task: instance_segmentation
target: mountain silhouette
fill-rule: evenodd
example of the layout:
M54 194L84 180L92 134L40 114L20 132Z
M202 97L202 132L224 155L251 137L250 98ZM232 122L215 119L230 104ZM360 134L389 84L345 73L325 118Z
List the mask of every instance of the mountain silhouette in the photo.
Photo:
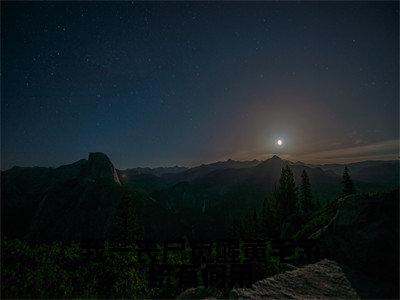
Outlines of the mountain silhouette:
M114 212L122 193L120 183L114 167L107 155L100 153L90 153L88 159L83 159L71 164L55 168L44 168L40 167L26 168L15 167L2 173L2 232L3 236L12 237L16 236L39 241L54 240L92 238L104 236L107 228L110 224L110 217Z
M39 241L84 239L90 237L104 238L108 235L118 206L125 192L134 194L142 209L140 217L147 227L147 233L156 238L162 237L169 238L171 233L179 237L187 230L207 232L214 237L218 235L220 218L230 219L241 216L250 207L259 207L266 196L270 197L278 181L283 167L289 163L293 172L296 183L300 183L302 170L306 171L311 182L314 199L323 203L330 202L341 192L341 178L340 169L344 165L326 166L305 165L284 160L275 155L265 161L236 161L230 159L187 169L178 167L166 168L116 170L111 161L105 153L89 153L89 158L55 168L34 167L30 168L15 167L2 172L2 235L9 237L21 237ZM359 191L378 191L396 186L392 178L398 178L398 162L368 162L355 164L353 169L356 177L364 180L354 180Z

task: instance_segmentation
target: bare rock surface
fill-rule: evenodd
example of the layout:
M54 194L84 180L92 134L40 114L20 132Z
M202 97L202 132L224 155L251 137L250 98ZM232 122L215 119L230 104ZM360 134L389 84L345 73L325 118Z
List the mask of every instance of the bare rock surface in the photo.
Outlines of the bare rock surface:
M317 263L308 265L297 269L273 276L257 282L253 284L251 288L237 288L232 290L230 294L230 298L241 299L329 299L360 299L357 293L352 287L340 265L333 261L325 259Z
M337 262L349 269L347 278L351 281L353 288L356 289L361 298L384 299L399 299L399 190L386 193L363 195L350 195L339 200L337 213L329 224L309 237L317 239L322 256Z
M177 298L178 299L214 299L223 298L223 292L215 288L211 287L207 288L203 287L197 287L195 288L191 288L186 290L180 294Z

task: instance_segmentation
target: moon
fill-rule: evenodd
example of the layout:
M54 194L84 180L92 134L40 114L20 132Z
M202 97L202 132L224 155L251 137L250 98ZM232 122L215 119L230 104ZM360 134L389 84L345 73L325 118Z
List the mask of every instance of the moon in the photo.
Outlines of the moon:
M282 146L283 145L283 141L280 139L279 138L276 142L278 146Z

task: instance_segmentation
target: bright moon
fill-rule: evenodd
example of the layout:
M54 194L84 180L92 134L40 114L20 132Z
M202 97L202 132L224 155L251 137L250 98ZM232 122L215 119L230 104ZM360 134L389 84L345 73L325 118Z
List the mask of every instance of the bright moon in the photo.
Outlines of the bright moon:
M277 140L277 145L281 146L283 143L281 139Z

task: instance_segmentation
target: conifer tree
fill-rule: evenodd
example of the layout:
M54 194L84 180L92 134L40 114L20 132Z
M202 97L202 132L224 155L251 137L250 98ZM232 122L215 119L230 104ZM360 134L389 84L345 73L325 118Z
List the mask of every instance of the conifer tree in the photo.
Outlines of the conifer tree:
M257 209L253 209L253 211L252 222L250 223L252 226L252 232L253 238L258 238L260 234L260 231L258 217L256 210Z
M298 199L297 194L297 189L295 184L294 177L289 165L286 165L282 170L278 188L275 191L275 196L277 203L277 218L282 226L283 221L288 217L298 212L297 207L297 203Z
M353 183L350 177L348 168L345 166L342 179L343 190L342 191L342 195L345 196L353 194L355 194L355 188Z
M263 201L261 213L261 218L260 222L261 230L263 235L267 235L268 219L268 208L269 210L267 199L266 197Z
M244 227L244 233L245 237L250 238L258 238L260 234L259 229L259 225L257 213L255 209L251 210L249 210L245 216L243 221Z
M243 233L242 223L240 219L236 219L236 218L232 220L231 225L228 232L229 232L229 237L235 239L239 239L242 237Z
M302 182L301 180L300 195L300 207L303 214L307 215L311 212L313 208L312 199L311 186L310 184L308 175L304 169L301 176Z
M131 243L138 239L141 235L142 231L138 223L135 206L136 200L127 190L123 190L121 198L115 214L114 221L112 229L112 236L114 241L122 243L127 244Z
M272 199L265 198L263 202L262 208L261 215L259 222L261 228L260 230L262 233L263 237L267 238L271 238L275 237L276 233L276 223L274 203L271 203Z

